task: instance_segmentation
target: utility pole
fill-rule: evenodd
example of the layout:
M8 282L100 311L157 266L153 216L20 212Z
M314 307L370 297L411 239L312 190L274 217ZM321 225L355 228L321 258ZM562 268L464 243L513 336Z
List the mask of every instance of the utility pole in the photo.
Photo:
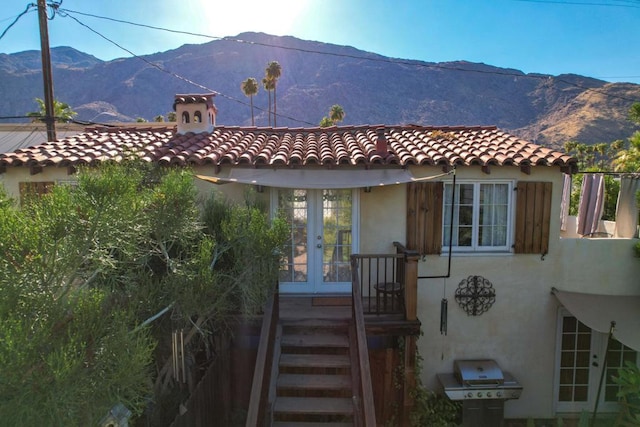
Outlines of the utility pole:
M47 136L48 141L57 141L55 126L53 86L51 62L49 45L47 7L46 0L38 0L38 10L41 47L42 69L44 88L44 93L45 115L44 120L46 124Z

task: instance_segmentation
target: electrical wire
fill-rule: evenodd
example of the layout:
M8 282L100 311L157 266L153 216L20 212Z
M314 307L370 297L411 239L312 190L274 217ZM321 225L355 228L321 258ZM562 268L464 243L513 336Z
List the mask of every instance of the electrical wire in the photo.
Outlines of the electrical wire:
M82 26L109 42L128 53L134 57L143 61L152 67L194 86L221 97L227 99L245 106L250 106L250 104L207 87L192 80L164 68L157 64L150 61L145 58L134 53L130 50L117 43L81 21L76 17L71 15L65 10L58 10L59 14L64 17L68 17L75 21ZM316 124L278 113L277 116L283 118L313 126ZM259 107L253 107L260 111L267 111Z
M26 14L35 10L34 8L38 8L35 4L31 3L26 6L26 7L24 11L18 15L16 17L12 23L8 25L5 29L0 35L0 40L2 39L9 30L12 27Z
M566 1L552 0L514 0L521 2L539 3L556 4L568 5L589 6L595 6L616 7L620 7L635 8L640 9L640 5L637 3L633 4L624 4L602 3L580 2L572 1L564 2Z
M532 78L540 80L549 80L551 76L535 74L516 73L507 71L471 69L462 67L448 66L440 64L430 64L415 60L405 60L386 58L376 54L368 56L323 51L271 44L267 43L250 41L231 37L225 37L213 36L205 34L177 30L137 23L130 21L118 19L66 9L60 9L59 12L63 11L75 20L70 14L77 14L105 20L162 31L206 38L214 40L235 42L239 43L307 53L331 56L370 61L375 62L387 63L433 69L506 76L522 78ZM557 81L577 88L586 91L592 91L608 97L634 102L639 100L613 94L594 88L587 87L558 77L552 77ZM532 1L544 1L542 0L529 0ZM244 106L248 104L241 102ZM515 0L518 1L528 1L526 0Z
M136 58L161 71L201 89L245 106L251 105L236 98L223 94L166 69L136 54L87 25L71 14L77 14L156 30L195 36L218 40L282 49L314 54L342 57L354 59L438 69L465 72L543 79L550 79L550 76L530 75L504 71L488 70L478 70L434 64L428 64L417 61L400 60L375 56L376 57L322 51L269 44L265 43L248 41L229 37L219 37L198 33L176 30L143 24L76 11L60 8L62 1L55 3L49 3L50 7L61 16L70 18L82 26ZM555 77L557 81L583 90L596 92L606 96L634 102L638 100L604 92L597 89L587 87ZM25 9L4 31L0 36L0 40L14 24L24 15L38 6L30 2ZM277 116L297 122L315 126L315 124L278 113ZM0 118L25 118L21 116L8 116ZM266 112L264 108L253 106L259 111ZM544 1L542 0L515 0L519 1Z

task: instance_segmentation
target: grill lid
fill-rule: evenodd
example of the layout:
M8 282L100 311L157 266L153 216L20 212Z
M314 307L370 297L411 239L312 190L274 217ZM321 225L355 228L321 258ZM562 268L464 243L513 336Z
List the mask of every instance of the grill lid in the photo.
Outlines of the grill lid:
M475 386L500 385L504 384L504 376L502 371L498 365L494 360L487 359L485 360L458 360L454 361L454 374L457 380L464 386L474 387Z

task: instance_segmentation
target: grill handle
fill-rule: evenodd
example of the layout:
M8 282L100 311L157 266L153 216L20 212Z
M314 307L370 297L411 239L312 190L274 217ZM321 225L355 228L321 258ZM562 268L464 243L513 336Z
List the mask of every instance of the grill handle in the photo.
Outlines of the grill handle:
M473 389L486 388L501 387L504 383L499 381L491 382L487 382L477 383L475 384L468 381L464 384L468 387L475 388Z

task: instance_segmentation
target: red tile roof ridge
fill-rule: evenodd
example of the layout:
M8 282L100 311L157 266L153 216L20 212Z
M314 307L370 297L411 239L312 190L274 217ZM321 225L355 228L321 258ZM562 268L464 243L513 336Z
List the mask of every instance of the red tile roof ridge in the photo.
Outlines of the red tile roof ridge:
M78 162L93 164L104 160L121 158L123 152L136 152L147 161L163 164L194 165L210 164L239 166L316 165L331 167L341 165L395 165L402 168L411 165L499 165L506 166L531 165L558 166L572 170L576 168L576 160L565 153L529 142L490 125L458 126L429 126L413 124L378 125L347 125L303 128L240 126L216 126L212 132L177 134L175 125L141 127L109 126L87 128L85 133L0 155L0 166L47 165L64 166ZM386 149L377 147L381 130L385 133Z
M355 130L367 130L386 129L390 130L399 129L417 129L427 131L433 131L437 130L448 131L498 130L497 126L493 125L434 125L400 124L391 125L385 124L361 124L357 125L341 125L326 127L315 126L307 127L280 127L258 126L226 125L216 125L215 129L211 132L199 132L207 134L213 133L217 130L224 131L231 131L235 130L251 132L286 133L293 133L298 132L302 133L335 131L340 132ZM100 124L85 127L85 132L118 133L122 132L129 133L152 132L175 132L178 126L169 124L162 126L150 126L144 127L140 126L120 125L101 125ZM193 135L198 134L193 132L188 132L184 135Z
M106 133L118 133L123 132L127 133L150 132L161 132L176 131L178 125L168 125L162 126L149 126L145 127L139 126L115 125L117 126L105 125L94 125L85 127L85 133L91 133L95 132ZM72 135L70 138L74 137Z

